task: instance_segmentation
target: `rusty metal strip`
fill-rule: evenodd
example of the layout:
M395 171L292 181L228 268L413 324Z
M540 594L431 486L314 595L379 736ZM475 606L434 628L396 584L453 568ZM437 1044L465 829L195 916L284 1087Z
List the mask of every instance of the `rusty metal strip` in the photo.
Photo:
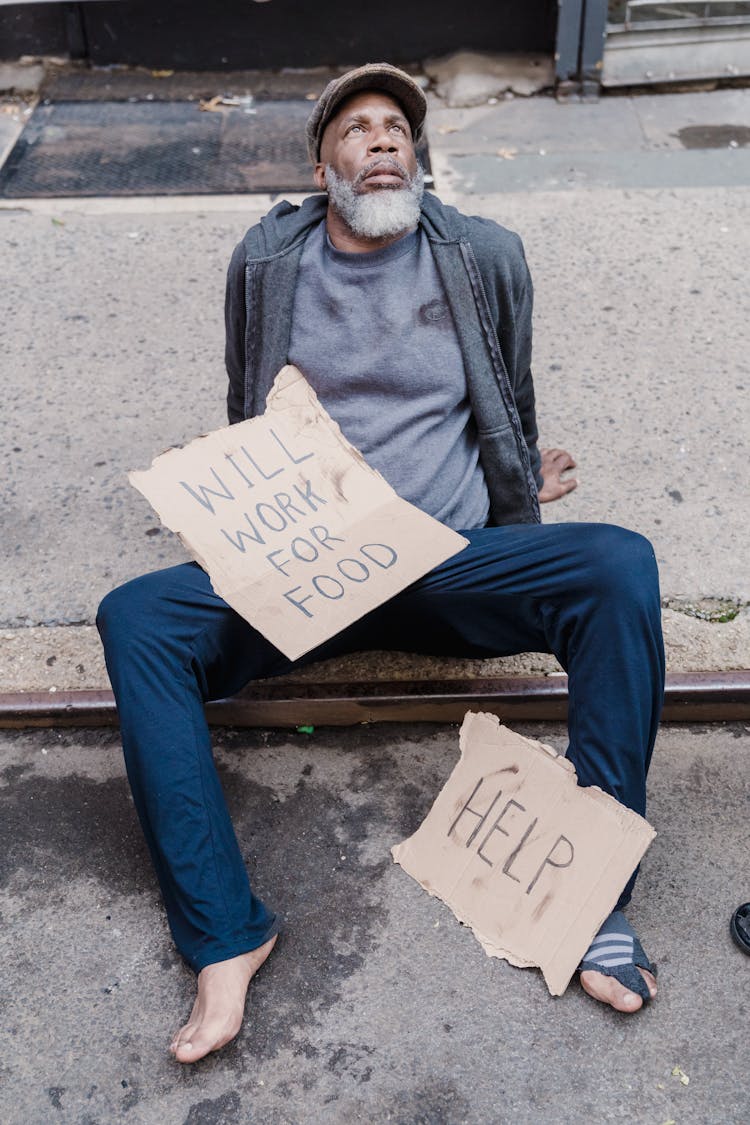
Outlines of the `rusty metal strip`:
M235 697L207 704L208 720L215 725L295 727L299 725L350 725L366 722L407 721L459 722L467 709L481 709L498 715L504 720L565 720L567 712L567 678L559 676L502 678L334 683L274 681L253 684ZM733 721L750 719L750 670L723 672L673 673L667 676L663 721ZM116 725L117 715L111 691L70 691L0 694L0 728L73 726L88 727Z

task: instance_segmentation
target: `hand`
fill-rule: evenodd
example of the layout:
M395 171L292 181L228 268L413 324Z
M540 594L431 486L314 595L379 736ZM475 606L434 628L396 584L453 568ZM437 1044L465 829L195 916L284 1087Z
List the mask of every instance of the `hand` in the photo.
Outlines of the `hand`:
M576 467L576 463L570 454L563 449L541 449L541 469L543 484L539 492L539 499L540 503L550 502L558 499L575 489L578 483L575 478L562 480L562 474Z

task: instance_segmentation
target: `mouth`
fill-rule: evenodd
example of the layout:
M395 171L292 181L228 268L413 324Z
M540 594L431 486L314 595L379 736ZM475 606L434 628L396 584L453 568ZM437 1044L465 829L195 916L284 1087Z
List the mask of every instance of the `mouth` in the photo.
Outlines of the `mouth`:
M406 180L406 175L397 164L389 162L380 162L364 170L360 175L359 184L377 187L402 187Z

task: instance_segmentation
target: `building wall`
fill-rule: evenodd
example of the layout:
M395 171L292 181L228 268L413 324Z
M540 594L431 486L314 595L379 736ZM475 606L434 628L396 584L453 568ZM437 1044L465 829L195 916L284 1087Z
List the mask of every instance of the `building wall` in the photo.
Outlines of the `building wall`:
M159 0L100 0L82 4L29 4L0 6L0 58L14 58L22 54L66 54L69 37L75 55L82 55L96 65L124 64L181 69L252 69L345 64L384 59L403 63L464 48L489 51L554 53L557 0L479 0L462 6L453 0L413 3L402 0L379 0L366 9L350 0L320 0L316 4L285 0L256 3L251 0L222 0L209 4L195 0L177 4ZM83 35L74 34L77 19Z

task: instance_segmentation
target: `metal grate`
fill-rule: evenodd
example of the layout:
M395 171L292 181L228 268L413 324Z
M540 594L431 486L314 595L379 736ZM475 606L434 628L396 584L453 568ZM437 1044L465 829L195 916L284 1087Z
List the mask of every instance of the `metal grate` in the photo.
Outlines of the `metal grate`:
M0 173L0 195L5 197L212 194L289 190L313 191L310 168L304 145L304 125L311 109L308 102L265 102L246 114L241 107L225 108L218 112L201 112L195 103L62 102L37 107Z
M235 105L220 105L210 112L201 111L195 102L136 102L64 101L37 107L0 172L0 197L8 199L39 197L223 194L315 190L304 140L304 127L311 108L309 100L284 100L253 102L252 98L238 98Z

